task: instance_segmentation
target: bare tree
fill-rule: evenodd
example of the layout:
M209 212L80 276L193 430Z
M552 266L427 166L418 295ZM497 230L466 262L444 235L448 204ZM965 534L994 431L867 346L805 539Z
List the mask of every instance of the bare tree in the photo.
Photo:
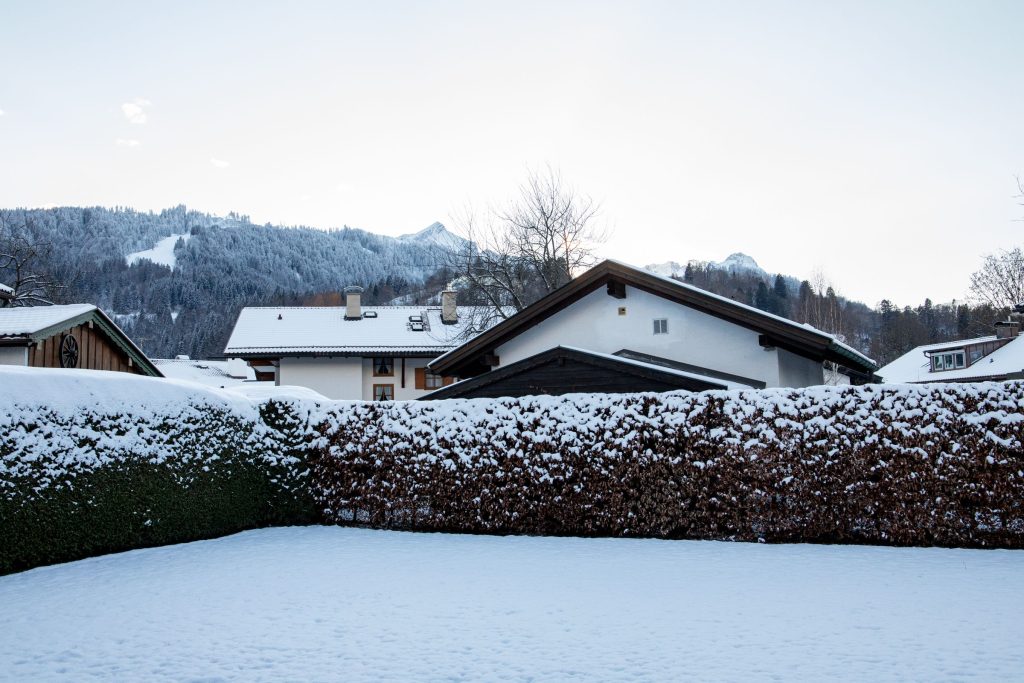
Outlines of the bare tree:
M559 173L548 168L542 173L532 172L520 187L517 196L504 207L481 213L471 210L453 218L455 229L465 241L451 253L446 266L455 275L469 301L489 306L492 319L479 321L483 324L507 317L570 281L573 277L596 262L596 247L606 239L605 231L596 225L599 207L591 198L578 192L566 184Z
M989 304L996 308L1008 308L1024 302L1024 253L1019 247L1008 251L1004 250L997 254L990 254L984 258L981 268L971 276L970 292L977 301Z
M53 304L52 298L63 288L45 271L44 262L48 260L52 246L35 238L31 224L26 218L16 222L5 213L0 213L0 283L11 289L4 297L0 297L0 306L24 306Z

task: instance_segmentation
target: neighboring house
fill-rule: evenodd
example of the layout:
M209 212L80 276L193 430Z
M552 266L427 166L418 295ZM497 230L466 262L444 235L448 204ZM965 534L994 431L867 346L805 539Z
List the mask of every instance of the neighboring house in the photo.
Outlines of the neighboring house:
M15 291L10 287L1 283L0 284L0 306L4 306L14 299Z
M239 359L219 360L195 360L185 355L170 359L151 359L154 364L166 378L192 381L198 383L217 388L227 388L248 382L256 383L255 371L244 361Z
M1024 378L1024 338L1021 334L1021 322L1012 320L996 323L996 334L992 336L920 346L901 356L878 371L885 383L909 383L999 381Z
M657 274L612 261L604 261L549 295L430 363L434 373L458 376L461 381L430 394L428 398L512 396L582 392L664 391L674 389L698 390L720 388L805 387L824 383L824 363L833 364L856 384L871 381L877 364L831 335Z
M418 398L453 381L427 370L427 362L452 349L474 333L474 327L481 318L479 309L456 306L455 291L443 292L441 306L361 306L361 288L351 287L345 289L346 307L250 307L242 310L224 351L226 357L244 359L254 368L258 380L273 380L276 384L306 387L333 399L378 400L401 400Z
M28 307L0 307L0 364L48 368L77 368L126 372L157 377L162 377L161 373L146 356L114 322L95 306L87 304L74 304Z

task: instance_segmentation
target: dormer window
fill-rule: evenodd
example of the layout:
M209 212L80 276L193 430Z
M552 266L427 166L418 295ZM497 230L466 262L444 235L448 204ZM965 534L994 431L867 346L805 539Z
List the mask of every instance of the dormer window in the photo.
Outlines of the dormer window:
M932 371L934 372L965 368L965 354L963 350L956 350L942 353L936 353L931 356Z

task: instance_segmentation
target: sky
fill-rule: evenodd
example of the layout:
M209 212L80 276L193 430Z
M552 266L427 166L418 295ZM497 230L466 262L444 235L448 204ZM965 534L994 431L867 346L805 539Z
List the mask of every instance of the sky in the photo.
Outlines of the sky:
M510 199L529 171L551 166L576 190L597 199L610 234L599 254L638 265L675 260L720 260L736 250L750 254L767 270L805 278L820 270L841 294L873 304L886 297L901 305L962 300L983 255L1024 244L1024 213L1015 178L1024 174L1024 3L1016 2L289 2L0 2L0 207L99 205L155 210L180 204L222 215L232 210L262 222L332 227L347 225L394 236Z

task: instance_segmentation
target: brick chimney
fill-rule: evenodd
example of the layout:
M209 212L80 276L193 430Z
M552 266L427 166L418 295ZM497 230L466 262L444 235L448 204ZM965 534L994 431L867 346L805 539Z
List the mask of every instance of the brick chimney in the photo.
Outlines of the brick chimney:
M344 320L359 320L362 318L361 305L361 295L364 290L362 287L354 286L349 286L344 288L345 300L345 308L346 306Z
M442 309L441 316L443 324L455 324L458 322L457 301L457 292L452 289L447 289L441 292L441 307Z

